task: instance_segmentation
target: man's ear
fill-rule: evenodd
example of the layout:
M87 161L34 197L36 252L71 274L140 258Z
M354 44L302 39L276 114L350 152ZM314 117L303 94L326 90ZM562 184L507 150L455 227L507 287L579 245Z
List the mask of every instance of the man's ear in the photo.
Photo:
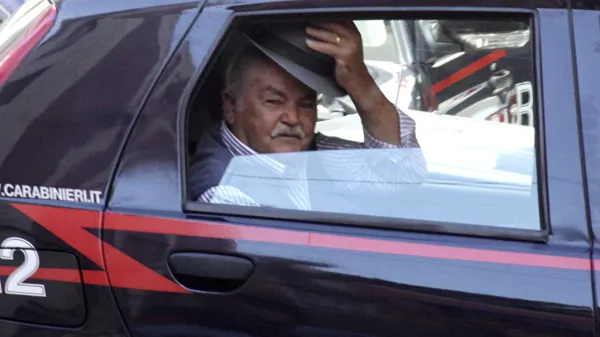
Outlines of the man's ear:
M229 124L233 124L235 120L236 104L236 98L231 92L227 90L223 90L221 94L222 98L223 113L225 121Z

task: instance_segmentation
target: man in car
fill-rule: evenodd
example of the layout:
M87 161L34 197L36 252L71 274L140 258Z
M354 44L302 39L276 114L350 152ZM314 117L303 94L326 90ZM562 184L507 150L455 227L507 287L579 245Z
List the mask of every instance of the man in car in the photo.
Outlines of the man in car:
M415 134L415 123L410 117L398 109L386 98L369 73L363 59L361 35L352 21L319 23L307 25L273 25L266 29L248 32L247 37L252 43L252 47L246 48L231 61L225 75L225 87L222 94L224 120L219 127L204 134L192 159L188 188L193 199L208 203L280 207L304 210L315 210L315 203L320 203L312 196L323 192L313 192L310 187L307 162L296 155L269 155L301 152L314 150L387 149L391 150L372 160L346 151L329 151L327 156L319 156L319 172L339 182L333 190L344 189L350 191L359 185L365 190L373 189L383 191L397 188L400 184L421 183L426 172L426 165ZM349 95L356 107L364 129L364 142L360 143L315 133L318 92L333 96ZM238 174L228 175L225 171L231 171L234 162L246 176L262 177L265 183L249 183ZM357 184L357 180L369 184Z

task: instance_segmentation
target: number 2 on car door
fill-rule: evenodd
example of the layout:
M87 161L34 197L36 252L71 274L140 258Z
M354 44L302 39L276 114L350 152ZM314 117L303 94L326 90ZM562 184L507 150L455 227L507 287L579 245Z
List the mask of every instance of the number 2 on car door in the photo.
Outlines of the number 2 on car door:
M37 284L25 283L25 281L35 273L39 267L39 256L33 245L24 239L16 237L11 237L4 240L0 246L0 259L5 260L13 260L15 251L20 250L24 256L24 261L16 270L9 275L5 285L5 294L28 296L46 297L45 286L41 284ZM2 288L0 284L0 293L2 293Z

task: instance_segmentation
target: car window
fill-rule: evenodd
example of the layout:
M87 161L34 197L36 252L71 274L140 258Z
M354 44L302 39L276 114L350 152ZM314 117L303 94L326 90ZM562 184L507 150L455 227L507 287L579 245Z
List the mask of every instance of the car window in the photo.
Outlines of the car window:
M259 215L264 211L279 210L278 216L286 217L285 210L321 214L373 217L417 222L424 225L438 223L541 230L537 177L535 68L530 17L497 20L488 18L476 19L471 15L467 18L396 20L349 20L346 27L354 27L360 35L362 61L377 90L366 85L363 91L352 89L336 95L338 87L315 84L315 112L314 120L309 116L312 108L293 101L294 91L273 94L265 102L268 117L261 119L260 93L251 94L252 86L240 89L240 100L232 100L228 93L228 73L237 59L233 56L254 29L252 25L241 25L232 31L219 56L201 83L189 109L188 132L189 157L187 171L187 195L195 203L205 205L230 205L250 207ZM309 80L305 78L308 69L319 70L305 60L269 58L300 83L298 93ZM304 147L269 147L270 140L282 138L281 144L303 143L302 130L293 127L312 123L315 137ZM337 47L349 39L346 29L336 30L326 23L322 42ZM333 56L329 76L343 88L351 86L352 80L345 81ZM272 53L278 45L253 41L263 55ZM388 119L391 106L398 115L396 119ZM376 124L379 117L388 123Z

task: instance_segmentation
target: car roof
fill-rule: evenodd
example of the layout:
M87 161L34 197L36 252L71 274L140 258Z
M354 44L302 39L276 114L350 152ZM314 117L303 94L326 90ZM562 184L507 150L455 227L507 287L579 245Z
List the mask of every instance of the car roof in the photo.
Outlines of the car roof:
M568 0L459 0L450 1L444 0L354 0L350 1L346 0L242 0L207 0L205 6L212 7L210 6L222 7L239 12L248 11L263 11L293 9L319 9L349 7L362 7L366 9L370 7L388 7L391 9L400 5L417 9L421 8L426 9L433 7L446 8L471 7L490 8L506 8L523 9L546 8L566 8Z

